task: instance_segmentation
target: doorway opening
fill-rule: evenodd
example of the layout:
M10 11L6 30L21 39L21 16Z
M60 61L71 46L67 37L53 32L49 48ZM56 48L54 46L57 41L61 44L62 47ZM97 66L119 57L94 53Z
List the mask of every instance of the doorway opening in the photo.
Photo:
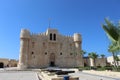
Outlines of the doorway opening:
M55 55L56 54L52 53L50 55L50 66L53 67L55 66Z
M55 64L52 60L50 63L51 68L52 67L56 66L55 65Z
M86 65L88 64L84 63L84 67L88 66Z
M0 68L4 68L4 63L2 62L0 62Z

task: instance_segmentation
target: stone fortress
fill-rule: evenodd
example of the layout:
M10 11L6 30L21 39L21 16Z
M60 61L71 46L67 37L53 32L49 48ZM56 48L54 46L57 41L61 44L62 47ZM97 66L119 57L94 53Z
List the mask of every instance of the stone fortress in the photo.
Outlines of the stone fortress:
M32 34L28 31L30 30L23 29L21 30L20 39L20 53L19 58L18 67L22 69L31 68L42 68L51 66L54 67L54 66L59 67L73 67L84 66L83 59L83 57L81 53L81 45L82 41L81 36L79 33L74 33L74 35L72 36L66 36L62 35L57 31L59 30L48 28L46 32L44 33L36 34Z

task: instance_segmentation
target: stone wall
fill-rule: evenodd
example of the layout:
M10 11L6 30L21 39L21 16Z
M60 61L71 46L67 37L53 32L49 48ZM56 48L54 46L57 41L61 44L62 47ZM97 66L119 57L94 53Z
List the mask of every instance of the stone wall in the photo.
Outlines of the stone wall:
M9 67L17 67L18 63L18 61L14 59L10 59L9 62Z
M95 61L95 65L93 59L88 57L84 57L84 67L85 65L88 66L106 66L107 64L107 59L105 58L96 58Z
M14 59L12 59L0 58L0 64L2 64L3 64L3 67L17 67L18 61ZM1 66L2 66L2 65L1 65Z
M107 65L107 59L105 58L97 58L96 61L96 66L102 66L102 67Z
M0 59L0 64L3 64L3 67L7 67L9 62L9 59L1 58Z

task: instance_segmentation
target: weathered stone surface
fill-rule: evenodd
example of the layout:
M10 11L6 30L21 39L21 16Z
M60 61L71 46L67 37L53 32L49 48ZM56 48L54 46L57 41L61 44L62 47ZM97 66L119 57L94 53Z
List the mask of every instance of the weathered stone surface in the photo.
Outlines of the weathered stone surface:
M51 66L66 67L72 67L83 66L83 59L81 53L80 55L81 49L81 41L82 43L81 35L77 33L76 33L72 36L64 36L58 33L59 32L55 29L48 29L45 33L41 34L32 34L27 30L21 30L20 41L20 49L19 64L19 68L26 68L30 67L39 68Z

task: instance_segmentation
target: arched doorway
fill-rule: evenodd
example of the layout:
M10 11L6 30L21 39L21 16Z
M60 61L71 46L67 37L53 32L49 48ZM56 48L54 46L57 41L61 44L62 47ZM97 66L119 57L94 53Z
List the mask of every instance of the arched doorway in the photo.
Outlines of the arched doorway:
M53 67L55 66L55 55L56 54L52 53L50 55L50 66Z
M0 68L3 68L4 67L4 63L2 62L0 62Z
M84 67L88 66L87 65L87 63L84 63Z

